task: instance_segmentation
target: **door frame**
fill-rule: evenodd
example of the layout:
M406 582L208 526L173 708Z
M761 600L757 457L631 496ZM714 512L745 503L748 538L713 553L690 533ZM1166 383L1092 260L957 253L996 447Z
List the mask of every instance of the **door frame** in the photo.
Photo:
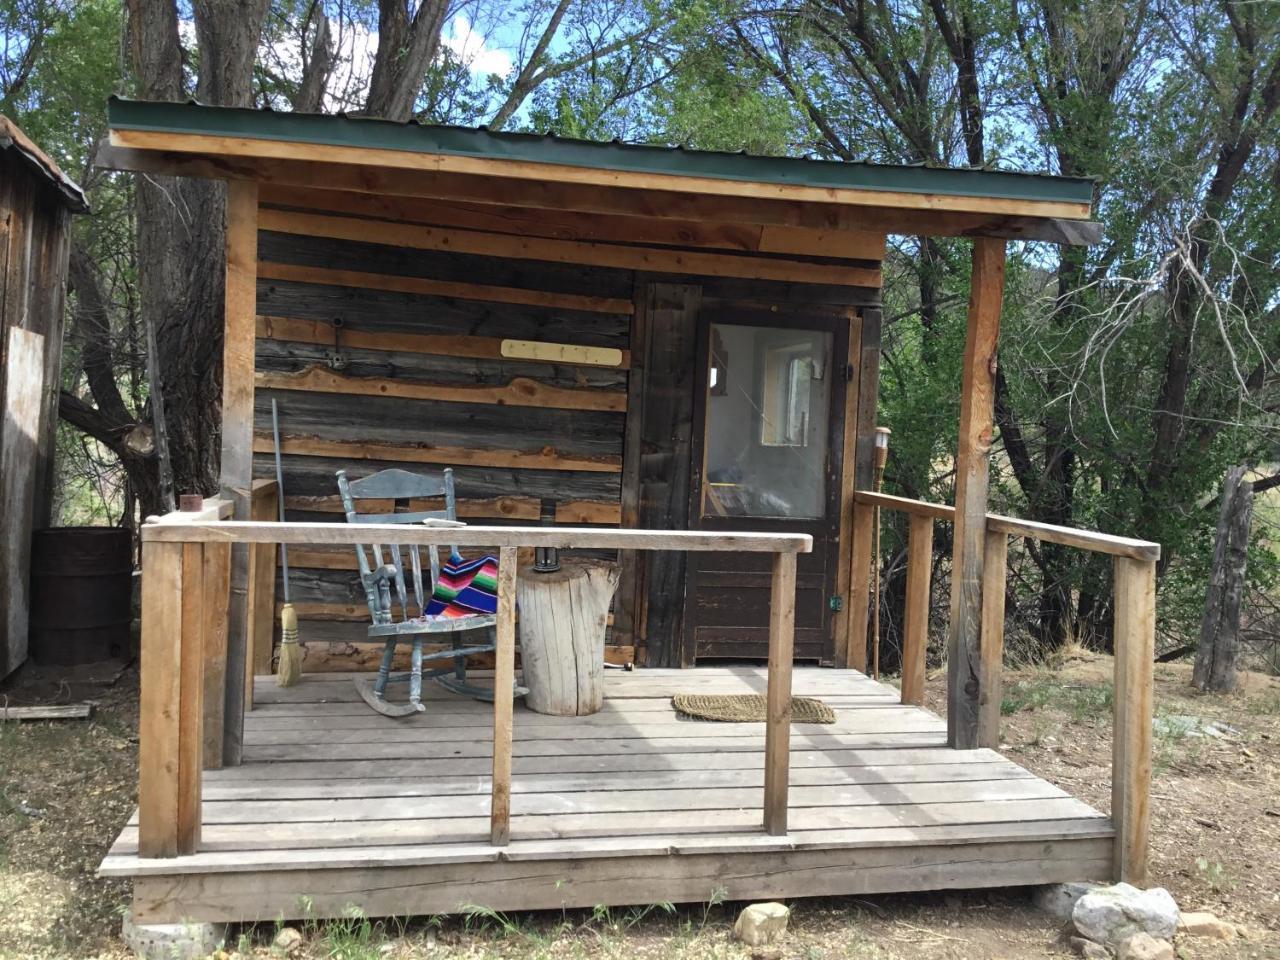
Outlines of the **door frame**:
M692 430L690 439L689 530L701 528L704 500L703 479L706 472L706 424L712 325L718 324L828 332L832 337L831 367L832 389L828 403L826 461L824 466L826 510L823 519L831 544L825 577L824 596L841 598L840 609L822 613L830 632L826 642L831 658L822 657L822 664L840 660L847 620L852 493L854 482L855 436L863 377L859 376L862 324L859 310L845 307L835 312L808 304L789 304L753 306L706 304L698 311L697 320ZM690 606L697 601L692 567L686 567L680 650L682 667L696 665L696 618L690 616ZM785 518L740 517L744 525L761 530L781 530L796 521Z

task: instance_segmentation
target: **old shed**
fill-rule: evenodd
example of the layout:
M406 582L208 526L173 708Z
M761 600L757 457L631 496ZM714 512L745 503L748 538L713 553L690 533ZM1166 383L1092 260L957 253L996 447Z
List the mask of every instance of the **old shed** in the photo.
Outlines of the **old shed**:
M26 660L29 607L31 533L49 522L66 281L72 215L87 209L82 191L10 119L0 116L0 392L4 405L4 418L0 430L0 680Z
M735 155L412 124L115 100L100 163L116 169L228 181L222 492L195 512L171 514L143 528L142 778L138 819L125 827L102 872L135 878L135 920L240 919L339 914L351 903L371 914L454 911L470 902L500 910L726 896L734 899L1145 876L1156 544L991 515L986 511L994 381L1007 240L1093 243L1092 182L1083 179ZM538 546L617 553L622 570L608 657L648 668L608 674L604 710L589 718L541 717L501 696L492 706L434 690L427 711L403 722L368 713L350 676L374 667L352 544L379 534L389 543L451 543L500 553L496 684L506 689L517 662L511 601L522 549ZM1044 540L1115 556L1117 669L1114 800L1108 817L998 755L1006 552L1010 536ZM974 238L954 506L905 500L870 491L879 373L882 267L890 233ZM394 466L454 472L465 530L343 525L334 476ZM866 677L872 535L876 507L911 516L902 689ZM922 708L935 523L954 524L946 722ZM277 690L272 669L277 544L288 543L307 654L301 685ZM678 720L672 694L764 692L768 721L701 725ZM791 728L791 691L830 701L835 724ZM275 522L271 400L280 406L286 523Z

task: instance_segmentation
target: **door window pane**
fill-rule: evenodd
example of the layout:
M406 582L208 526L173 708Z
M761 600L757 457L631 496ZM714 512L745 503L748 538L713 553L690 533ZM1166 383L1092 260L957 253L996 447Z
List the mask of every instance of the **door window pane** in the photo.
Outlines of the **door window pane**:
M711 330L705 444L706 455L703 494L703 515L820 518L825 512L825 485L832 335L828 332L714 323Z

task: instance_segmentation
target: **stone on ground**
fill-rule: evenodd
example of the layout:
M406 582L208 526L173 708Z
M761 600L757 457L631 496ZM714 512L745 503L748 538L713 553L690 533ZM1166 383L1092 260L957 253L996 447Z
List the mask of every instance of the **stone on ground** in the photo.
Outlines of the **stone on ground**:
M1125 883L1119 883L1109 887L1100 887L1082 896L1072 910L1072 921L1077 931L1086 938L1113 948L1135 934L1145 933L1156 939L1171 939L1176 929L1180 911L1170 893L1161 887L1143 891Z
M134 924L130 913L126 912L123 919L121 936L125 944L142 960L203 960L223 945L227 928L223 924L203 923L148 924Z
M1208 912L1181 913L1176 933L1180 936L1199 937L1230 941L1236 938L1238 931L1234 924L1220 919L1212 913Z
M1111 960L1112 953L1107 947L1082 937L1072 937L1069 942L1075 952L1087 960Z
M1175 955L1173 947L1169 941L1155 938L1146 933L1138 933L1126 939L1121 943L1117 952L1117 960L1175 960Z
M287 955L293 953L303 945L303 934L295 928L286 926L281 929L276 936L273 943L275 948Z
M734 928L734 936L746 945L755 947L768 945L779 939L786 930L790 910L782 904L774 902L750 904L740 913Z
M1099 884L1084 882L1065 883L1045 885L1037 888L1033 895L1033 903L1040 910L1064 921L1070 920L1076 902L1085 894L1099 887Z

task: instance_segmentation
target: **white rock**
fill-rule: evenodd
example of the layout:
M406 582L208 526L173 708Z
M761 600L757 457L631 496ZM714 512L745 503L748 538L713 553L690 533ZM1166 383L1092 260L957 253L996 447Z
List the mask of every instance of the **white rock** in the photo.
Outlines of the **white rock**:
M299 949L303 942L303 936L300 931L295 928L286 926L280 930L274 940L274 947L287 955Z
M1078 900L1087 893L1098 888L1100 884L1083 882L1073 882L1045 885L1037 888L1033 895L1034 905L1040 910L1064 921L1071 919L1073 910Z
M202 960L221 947L225 940L226 925L207 923L150 924L134 924L130 913L126 912L122 924L122 940L142 960Z
M1238 933L1236 926L1220 919L1210 912L1181 913L1178 925L1177 932L1179 936L1202 937L1228 941L1235 939Z
M1157 939L1169 939L1174 935L1179 915L1177 904L1167 890L1159 888L1142 891L1124 882L1112 886L1098 888L1082 896L1072 910L1072 921L1077 931L1087 939L1115 948L1123 941L1138 933L1145 933Z
M790 910L782 904L773 902L748 905L740 914L735 924L734 934L737 939L749 946L764 946L774 942L786 931Z
M1117 960L1175 960L1175 954L1171 943L1166 940L1155 938L1146 933L1138 933L1126 939L1121 943L1117 952Z
M1082 937L1071 937L1070 943L1075 952L1088 960L1111 960L1112 955L1110 950L1104 946Z

